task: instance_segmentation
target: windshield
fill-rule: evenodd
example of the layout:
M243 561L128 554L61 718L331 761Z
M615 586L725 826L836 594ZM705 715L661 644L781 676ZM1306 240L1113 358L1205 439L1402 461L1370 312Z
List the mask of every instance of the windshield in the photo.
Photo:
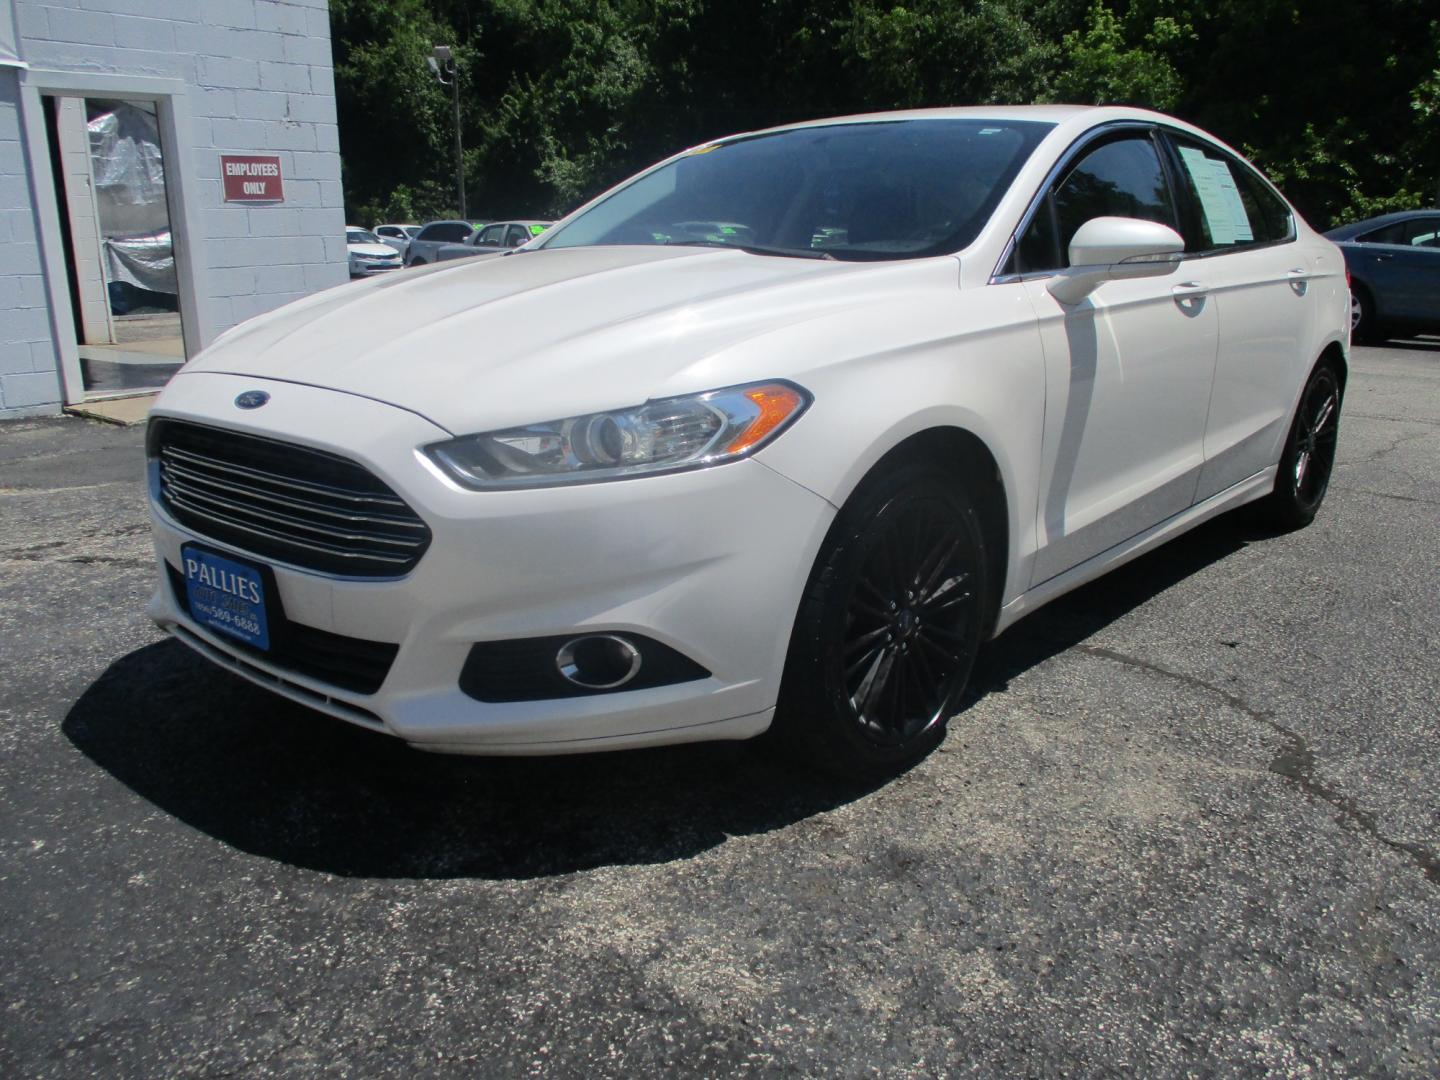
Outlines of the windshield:
M347 244L377 244L381 243L378 237L372 232L368 230L355 229L347 230L346 238Z
M970 244L1031 152L1053 125L1030 121L951 119L923 119L840 124L747 137L701 147L626 184L544 240L543 248L620 244L730 246L762 253L845 259L900 259L954 252Z

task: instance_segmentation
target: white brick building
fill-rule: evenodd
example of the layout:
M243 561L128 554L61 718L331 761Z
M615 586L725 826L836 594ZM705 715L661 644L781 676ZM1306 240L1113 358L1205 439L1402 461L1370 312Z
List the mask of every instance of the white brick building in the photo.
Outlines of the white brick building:
M90 398L136 392L162 383L180 362L237 322L348 278L327 0L0 0L0 249L0 418L49 413ZM260 188L222 181L222 154L278 164L281 197L248 202Z

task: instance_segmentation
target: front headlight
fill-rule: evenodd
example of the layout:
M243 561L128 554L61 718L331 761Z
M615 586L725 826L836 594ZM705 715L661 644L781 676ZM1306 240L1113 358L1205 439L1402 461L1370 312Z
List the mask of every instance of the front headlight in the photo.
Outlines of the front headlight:
M778 435L801 415L812 399L803 389L785 382L765 382L652 402L631 408L540 423L507 430L462 437L425 447L426 454L459 484L476 489L518 489L604 481L716 465L748 455Z

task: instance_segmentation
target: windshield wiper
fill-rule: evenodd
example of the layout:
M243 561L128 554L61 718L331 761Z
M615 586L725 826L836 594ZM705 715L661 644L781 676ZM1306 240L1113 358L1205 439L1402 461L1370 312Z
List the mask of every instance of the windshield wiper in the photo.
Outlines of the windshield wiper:
M834 256L826 250L793 249L742 243L733 243L709 239L700 238L680 240L665 240L663 246L695 246L737 250L752 254L814 259L834 261Z

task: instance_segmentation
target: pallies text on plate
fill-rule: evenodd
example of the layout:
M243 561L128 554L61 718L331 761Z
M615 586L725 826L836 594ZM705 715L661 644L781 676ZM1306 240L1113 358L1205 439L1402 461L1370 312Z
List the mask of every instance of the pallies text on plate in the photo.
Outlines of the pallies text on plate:
M198 581L222 592L239 597L252 603L261 603L261 598L257 583L236 574L203 564L192 558L186 557L186 579Z

